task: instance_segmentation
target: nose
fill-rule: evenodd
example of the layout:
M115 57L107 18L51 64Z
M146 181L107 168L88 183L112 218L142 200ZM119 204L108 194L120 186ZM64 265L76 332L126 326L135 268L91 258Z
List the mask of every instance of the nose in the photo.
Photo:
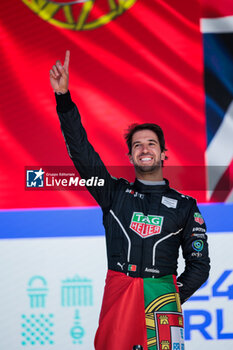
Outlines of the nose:
M143 145L142 149L142 153L144 153L144 154L148 153L148 149L147 145Z

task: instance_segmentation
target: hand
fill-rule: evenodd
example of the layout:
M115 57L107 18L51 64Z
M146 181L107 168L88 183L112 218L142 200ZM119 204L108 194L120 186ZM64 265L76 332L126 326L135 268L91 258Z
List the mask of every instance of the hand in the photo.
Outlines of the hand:
M57 94L64 94L68 91L69 77L69 72L68 72L70 56L70 52L71 51L67 50L65 56L64 65L62 66L61 62L58 60L55 65L54 65L50 71L50 82L53 89Z

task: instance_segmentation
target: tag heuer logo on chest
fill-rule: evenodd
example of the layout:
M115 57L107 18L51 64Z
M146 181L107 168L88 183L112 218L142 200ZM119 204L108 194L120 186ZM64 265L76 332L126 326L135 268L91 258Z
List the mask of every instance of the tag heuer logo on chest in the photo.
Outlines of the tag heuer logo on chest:
M139 212L134 212L131 220L130 227L131 229L143 238L151 237L152 236L161 233L163 221L163 217L162 216L150 215L145 216L143 213Z

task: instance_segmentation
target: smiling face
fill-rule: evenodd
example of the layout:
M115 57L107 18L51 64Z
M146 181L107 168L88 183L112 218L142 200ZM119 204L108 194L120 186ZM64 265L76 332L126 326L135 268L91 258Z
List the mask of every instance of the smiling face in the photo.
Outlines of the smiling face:
M159 140L157 135L153 131L148 129L146 129L135 132L132 137L132 149L130 157L130 162L134 165L137 178L145 178L147 174L149 175L158 174L160 179L162 176L162 163L161 161L165 159L165 152L161 152ZM156 176L156 181L158 176Z

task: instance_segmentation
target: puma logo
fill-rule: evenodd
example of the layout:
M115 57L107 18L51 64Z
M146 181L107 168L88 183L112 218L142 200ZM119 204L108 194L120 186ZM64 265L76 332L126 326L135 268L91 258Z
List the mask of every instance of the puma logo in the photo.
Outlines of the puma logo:
M117 262L117 266L118 264L121 268L122 271L123 269L123 268L125 264L126 263L121 264L120 262Z

